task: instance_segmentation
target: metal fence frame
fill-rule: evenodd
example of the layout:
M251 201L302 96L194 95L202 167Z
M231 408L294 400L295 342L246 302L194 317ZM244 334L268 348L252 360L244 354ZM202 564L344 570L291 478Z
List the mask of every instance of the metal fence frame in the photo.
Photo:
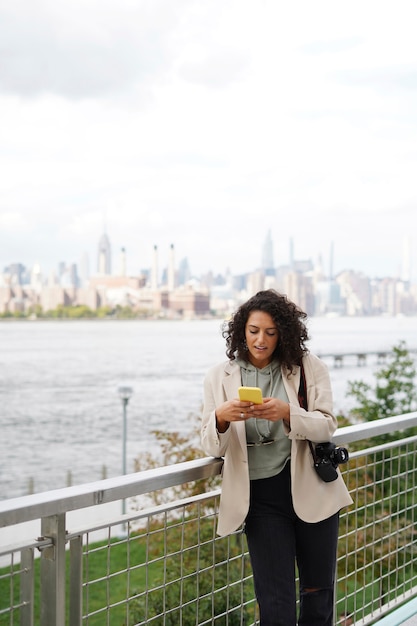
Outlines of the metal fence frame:
M256 624L256 609L246 550L241 531L227 538L216 538L215 527L219 489L191 497L172 499L167 504L153 506L123 515L116 515L98 525L67 531L67 513L95 506L151 494L162 489L169 494L169 488L220 475L223 463L222 459L204 458L91 483L8 500L0 501L0 527L13 526L32 520L41 520L41 535L38 539L17 541L12 545L0 547L0 557L8 558L8 566L0 569L0 583L7 586L10 600L0 605L0 626L8 624L30 626L36 624L34 606L38 601L41 626L94 624L94 614L85 609L92 583L86 572L86 564L94 556L94 536L99 531L108 533L108 560L115 538L129 552L138 536L138 527L147 528L142 534L148 550L154 532L166 533L173 519L179 519L178 534L184 537L184 526L194 514L196 527L200 529L201 519L208 520L214 530L208 544L213 552L213 563L199 571L199 556L203 540L200 535L196 545L188 546L184 543L171 555L167 547L163 556L157 558L165 572L164 582L159 591L163 595L172 583L168 564L175 558L180 561L188 550L193 550L197 556L192 582L200 586L203 575L212 579L211 588L206 597L202 586L197 592L207 605L222 593L228 608L220 615L196 616L195 624L235 624L238 608L242 625L248 614ZM359 608L351 610L355 624L364 626L375 623L395 607L417 595L417 581L412 574L407 582L400 580L384 603L377 597L372 596L374 586L366 582L366 568L372 565L361 561L368 549L373 556L373 567L380 557L377 553L382 540L392 542L392 559L406 558L406 573L414 567L414 524L408 528L410 539L398 541L401 530L393 523L398 515L390 512L390 499L378 503L369 502L370 516L360 528L354 523L364 505L362 499L378 487L376 478L374 484L358 485L358 466L366 466L368 479L381 463L381 455L386 454L388 459L399 459L404 455L416 455L417 437L398 437L397 441L377 446L368 445L374 436L396 433L417 426L417 412L338 429L332 441L339 445L365 441L367 447L351 454L351 461L343 472L356 504L341 515L339 567L346 557L346 550L358 560L357 572L346 571L338 580L338 586L343 586L343 601L338 602L337 624L347 623L341 613L358 592L358 581L364 579L363 592L373 597ZM99 575L97 583L107 589L106 606L99 610L100 624L109 624L114 606L122 605L125 612L124 624L169 624L170 608L166 603L159 614L130 621L129 606L140 597L145 602L151 589L139 590L114 603L111 597L111 581L116 574L109 569ZM413 510L406 513L414 519L414 494L417 489L417 481L413 473L402 477ZM216 588L217 571L228 572L233 568L239 572L239 581L228 577L220 590ZM181 598L176 616L177 622L188 626L181 616L190 601ZM137 563L130 563L122 573L128 580L137 574ZM146 576L156 563L150 557L142 566L141 575ZM386 536L367 541L367 534L386 528ZM216 563L215 549L220 546L227 556L221 564ZM188 573L176 580L183 595L186 585ZM150 532L150 525L158 518L162 520L160 529ZM376 518L372 505L388 509ZM240 598L239 608L233 603L233 593ZM35 561L40 563L37 581Z

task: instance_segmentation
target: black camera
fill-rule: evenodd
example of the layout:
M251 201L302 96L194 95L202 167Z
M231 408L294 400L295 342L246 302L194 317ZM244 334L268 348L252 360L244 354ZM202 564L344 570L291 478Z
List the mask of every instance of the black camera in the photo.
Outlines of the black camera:
M331 482L337 479L338 475L336 470L339 464L346 463L349 459L348 449L342 447L338 447L332 442L316 443L315 452L316 456L314 466L316 471L322 480L326 482Z

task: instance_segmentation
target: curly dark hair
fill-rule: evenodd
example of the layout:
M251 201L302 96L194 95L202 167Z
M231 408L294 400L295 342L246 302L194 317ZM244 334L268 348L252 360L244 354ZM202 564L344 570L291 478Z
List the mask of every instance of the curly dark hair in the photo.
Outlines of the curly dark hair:
M222 333L227 345L226 355L232 361L237 358L247 361L247 347L245 339L245 331L248 318L253 311L260 311L270 314L279 332L279 339L273 357L292 372L294 367L300 365L303 355L307 354L308 350L305 344L309 339L307 328L303 320L307 319L307 314L285 296L272 289L268 290L260 291L239 307L230 320L224 323Z

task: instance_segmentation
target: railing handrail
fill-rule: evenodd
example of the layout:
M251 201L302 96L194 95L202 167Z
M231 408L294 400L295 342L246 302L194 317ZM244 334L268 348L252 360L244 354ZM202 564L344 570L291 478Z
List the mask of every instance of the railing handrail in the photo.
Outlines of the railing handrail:
M16 498L0 501L0 528L30 521L40 518L116 501L193 481L219 475L224 460L208 457L194 460L107 479Z
M206 457L190 461L156 468L126 475L16 498L0 501L0 528L89 507L112 502L193 481L217 475L222 471L223 459ZM344 444L417 426L417 411L410 413L379 419L337 429L332 440L337 444Z
M379 419L371 421L363 422L337 429L332 439L337 444L344 443L346 444L351 442L358 441L368 438L404 430L417 425L417 411L408 413Z
M20 623L33 624L38 610L43 626L65 626L67 606L71 624L81 626L85 615L109 614L117 604L126 613L134 599L159 598L162 583L159 579L149 586L140 584L140 594L133 593L125 600L124 582L122 591L123 599L109 605L108 586L113 574L110 555L122 556L122 564L116 573L125 576L130 589L133 572L148 579L148 568L155 566L164 571L164 588L172 584L170 578L165 579L165 572L180 549L192 550L192 575L201 575L200 546L205 545L213 558L213 565L217 567L215 544L218 540L214 532L221 488L194 495L181 491L182 498L174 500L178 492L174 487L220 474L224 459L206 457L194 460L38 494L0 501L0 528L10 526L13 541L20 536L14 525L35 520L42 522L38 539L20 537L16 544L0 547L0 556L6 565L0 581L4 588L14 585L15 576L19 575L20 599L1 602L0 613L19 617ZM334 443L364 442L351 454L352 464L343 470L356 507L342 513L343 528L338 577L344 591L335 609L352 612L356 624L369 625L415 594L417 578L413 573L414 561L415 480L413 471L417 436L405 437L409 428L417 425L417 411L338 429L333 438ZM240 585L237 600L232 609L243 613L248 605L255 611L252 591L246 599L245 584L251 577L242 570L244 560L237 563L237 573L227 580L227 589ZM144 499L145 509L135 501L129 515L116 513L114 503L140 495L147 496L166 488L168 503ZM93 589L99 580L105 585L106 602L97 607L87 601L84 606L84 588ZM103 569L98 579L93 568L90 576L88 564L96 564L96 554L103 554ZM82 512L78 521L83 527L67 529L67 522L76 520L66 513ZM240 537L236 546L238 560L249 558ZM227 538L225 568L236 558ZM182 610L187 604L180 593L171 610ZM193 534L190 545L182 543L188 529L198 532L198 541ZM131 560L133 543L147 557ZM112 504L110 517L104 521L101 504ZM162 537L163 549L152 554L156 536ZM389 442L381 444L375 436L391 434ZM91 513L99 516L92 522L83 510L92 506ZM171 537L176 538L172 551L165 552ZM209 530L209 545L205 531L200 535L203 522ZM187 579L174 572L175 584ZM219 588L213 588L207 598L215 598ZM39 600L35 596L35 581L39 581ZM40 557L39 569L34 567L35 555ZM166 609L158 605L157 610L162 617ZM14 566L19 561L21 565L19 572ZM195 601L202 598L197 590ZM393 452L384 454L388 446ZM396 581L391 590L392 576Z

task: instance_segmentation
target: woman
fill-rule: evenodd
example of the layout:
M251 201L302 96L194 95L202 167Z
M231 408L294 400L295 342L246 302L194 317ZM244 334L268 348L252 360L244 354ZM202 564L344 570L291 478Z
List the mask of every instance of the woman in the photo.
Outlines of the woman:
M219 511L218 534L224 535L234 532L244 523L262 626L331 626L333 621L334 584L338 534L339 510L353 502L339 472L334 482L323 482L314 470L309 440L316 443L330 440L338 425L333 413L330 382L326 365L306 349L308 334L304 321L307 315L284 296L272 290L258 292L240 307L222 331L227 347L226 354L229 360L212 368L207 374L204 385L204 405L201 435L205 454L224 458L222 489ZM239 386L256 386L263 390L263 404L243 402L238 399ZM296 621L295 563L297 563L300 585L300 615ZM305 380L307 409L301 408L299 398L301 379ZM301 364L305 375L301 377Z

